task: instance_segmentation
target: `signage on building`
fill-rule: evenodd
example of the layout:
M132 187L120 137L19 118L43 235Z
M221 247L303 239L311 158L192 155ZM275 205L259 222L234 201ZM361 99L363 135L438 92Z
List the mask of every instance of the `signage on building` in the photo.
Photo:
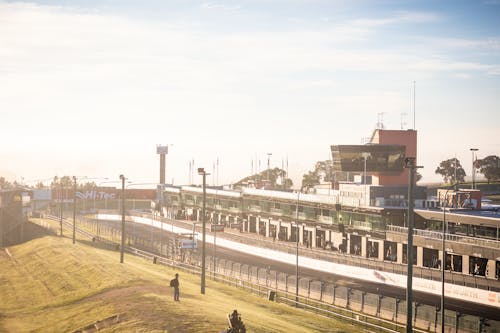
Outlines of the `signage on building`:
M376 144L372 145L332 145L331 148L334 171L369 172L379 172L400 173L404 170L405 162L406 147L401 145L387 145Z
M190 240L182 239L178 241L178 245L179 249L196 249L197 247L197 241L195 240Z

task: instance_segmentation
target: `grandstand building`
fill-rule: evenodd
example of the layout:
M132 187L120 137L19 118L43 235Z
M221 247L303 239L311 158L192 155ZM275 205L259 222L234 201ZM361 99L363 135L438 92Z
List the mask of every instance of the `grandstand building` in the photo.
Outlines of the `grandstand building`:
M408 171L403 165L405 156L416 157L416 131L392 131L379 129L374 131L369 144L356 146L332 146L333 162L339 172L345 166L352 172L358 172L358 182L345 182L335 184L330 191L323 191L319 194L275 191L249 188L238 190L207 188L206 193L206 207L207 221L237 229L244 233L254 233L270 239L294 242L298 239L301 246L336 252L340 255L355 256L367 263L384 262L384 267L399 266L407 265ZM481 209L481 194L479 190L463 189L448 189L440 191L437 199L428 199L426 188L418 186L414 190L415 203L414 256L415 274L424 277L437 276L444 261L447 281L459 280L463 283L473 278L471 284L491 290L500 290L500 213L494 209ZM164 194L164 208L168 217L202 221L203 188L195 186L167 187ZM442 250L443 220L445 224L445 256Z

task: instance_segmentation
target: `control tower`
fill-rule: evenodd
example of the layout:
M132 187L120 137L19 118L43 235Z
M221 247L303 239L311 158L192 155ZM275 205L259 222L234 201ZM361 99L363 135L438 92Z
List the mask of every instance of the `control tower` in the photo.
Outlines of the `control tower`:
M166 156L168 153L168 145L157 145L157 152L160 156L160 179L159 184L164 185L165 183L165 170L166 160Z

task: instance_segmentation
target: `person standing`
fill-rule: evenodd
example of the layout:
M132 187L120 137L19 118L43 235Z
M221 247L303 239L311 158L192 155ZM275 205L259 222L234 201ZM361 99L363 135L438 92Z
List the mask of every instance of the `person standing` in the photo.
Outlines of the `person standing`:
M170 287L173 287L174 289L174 301L179 301L179 281L178 279L179 275L177 272L175 275L175 278L170 281Z

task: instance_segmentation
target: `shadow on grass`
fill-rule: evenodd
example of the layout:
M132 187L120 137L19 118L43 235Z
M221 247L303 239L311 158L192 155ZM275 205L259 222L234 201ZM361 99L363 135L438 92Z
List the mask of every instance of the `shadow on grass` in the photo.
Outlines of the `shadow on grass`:
M97 240L87 240L77 239L78 243L100 249L118 253L120 250L120 248L118 244L114 244Z
M30 241L35 239L44 237L50 235L54 236L57 234L51 230L29 221L24 223L16 228L10 231L4 238L4 247L19 245Z

